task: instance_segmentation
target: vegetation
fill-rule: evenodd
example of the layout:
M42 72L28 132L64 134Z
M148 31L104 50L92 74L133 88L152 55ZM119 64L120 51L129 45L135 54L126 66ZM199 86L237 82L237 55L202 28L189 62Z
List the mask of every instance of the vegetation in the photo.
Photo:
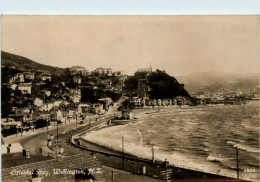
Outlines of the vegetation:
M52 74L57 75L62 75L64 72L66 70L61 68L49 66L48 65L40 64L27 58L20 56L1 51L1 57L2 65L9 67L13 67L18 69L22 69L29 70L27 69L38 70L44 70L48 71Z
M170 76L166 73L163 71L157 69L156 72L152 72L152 73L148 75L145 73L136 72L135 74L127 79L125 83L125 92L129 95L136 91L138 86L138 79L145 79L145 77L148 81L148 84L151 89L150 93L149 91L150 98L155 99L161 99L172 98L176 96L181 96L190 97L189 93L184 89L183 85L178 82L175 78Z

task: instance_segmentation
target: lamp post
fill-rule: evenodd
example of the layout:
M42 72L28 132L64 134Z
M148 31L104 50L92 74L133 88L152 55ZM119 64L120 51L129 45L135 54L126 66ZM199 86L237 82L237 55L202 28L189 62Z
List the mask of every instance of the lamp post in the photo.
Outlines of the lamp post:
M57 127L57 147L58 145L58 125L57 112L55 114Z
M124 170L124 137L122 135L122 149L123 157L122 164Z
M91 118L90 116L89 123L89 130L91 126L90 127L91 122Z
M115 177L113 176L116 174L118 174L112 170L112 182L114 182Z
M165 168L166 178L166 182L170 181L168 179L168 174L167 169L169 161L168 163L167 159L165 159Z

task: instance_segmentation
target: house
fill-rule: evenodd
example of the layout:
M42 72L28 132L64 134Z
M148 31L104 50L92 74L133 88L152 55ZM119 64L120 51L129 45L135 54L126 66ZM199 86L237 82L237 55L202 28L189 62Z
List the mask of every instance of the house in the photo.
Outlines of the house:
M84 114L82 115L89 113L90 111L90 105L88 104L79 104L78 107L78 113L80 114Z
M33 72L27 71L29 72L25 72L24 75L25 79L32 80L36 79L35 78L35 73Z
M116 71L114 72L113 73L114 76L126 75L126 72L124 71Z
M112 84L113 83L111 78L106 78L108 79L103 79L103 84L106 86L111 86Z
M12 90L16 90L16 89L18 85L19 84L12 83L10 86L10 87Z
M32 88L32 84L30 83L20 83L19 85L18 83L17 90L19 90L23 93L21 94L31 94Z
M9 79L9 83L15 83L13 82L18 83L23 83L25 81L24 74L22 73L17 73L15 76Z
M81 90L79 89L71 89L69 95L70 100L74 103L79 103L81 99Z
M51 76L48 74L44 73L42 74L41 74L40 78L42 81L46 81L47 80L51 81Z
M34 101L34 105L38 106L39 107L43 106L43 100L39 98L36 98Z
M75 77L73 77L73 82L79 84L81 83L81 77L77 76Z
M98 75L103 75L112 76L112 69L110 68L103 68L99 67L101 68L96 68L96 70L94 70L94 72L100 74Z
M90 107L90 112L96 114L101 114L105 113L104 109L103 108L103 104L97 103L95 104L91 104Z
M71 94L70 99L73 103L80 103L81 97L81 95L72 95Z
M30 113L31 112L30 108L27 107L23 108L12 107L12 112L17 114L18 113Z
M119 79L119 83L123 85L124 87L124 84L125 80L129 77L126 75L120 75L116 77Z
M138 79L137 93L139 97L148 97L148 93L150 90L150 88L148 84L148 80L146 79Z
M1 121L1 123L5 123L14 122L14 119L12 118L2 118Z
M70 68L70 71L71 75L88 75L89 73L84 67L78 66L74 66Z

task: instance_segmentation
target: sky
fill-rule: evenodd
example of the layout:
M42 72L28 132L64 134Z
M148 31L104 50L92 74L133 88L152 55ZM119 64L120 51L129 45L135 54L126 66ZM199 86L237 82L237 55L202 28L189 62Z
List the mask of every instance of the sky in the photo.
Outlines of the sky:
M145 68L150 66L154 69L161 69L174 76L198 72L219 71L231 73L254 73L259 72L259 15L253 15L145 15L84 15L33 15L2 15L1 30L1 50L26 57L37 62L48 65L60 67L70 67L75 65L84 66L87 70L91 71L98 67L108 67L114 70L125 70L128 74L132 74L139 68Z

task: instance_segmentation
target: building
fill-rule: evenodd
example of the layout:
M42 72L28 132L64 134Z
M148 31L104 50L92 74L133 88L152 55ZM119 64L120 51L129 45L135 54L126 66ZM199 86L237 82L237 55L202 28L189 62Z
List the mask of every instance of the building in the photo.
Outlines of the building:
M148 84L148 80L146 79L138 79L138 83L137 90L138 97L148 97L149 95L150 88Z
M90 107L90 112L94 114L101 114L105 113L104 109L103 108L103 104L97 103L95 104L91 104Z
M39 107L43 106L43 100L39 98L36 98L34 101L34 105L38 106Z
M32 80L36 79L35 78L35 73L33 72L28 72L30 71L24 73L24 75L25 79Z
M10 78L9 83L23 83L25 81L24 74L22 73L17 73L14 77Z
M95 68L97 69L93 71L97 73L100 75L112 76L112 69L110 68L103 68L99 67L101 68Z
M84 76L89 74L89 73L84 67L80 66L74 66L70 68L70 71L71 75L84 75Z
M31 94L32 90L32 84L30 83L22 83L17 86L17 90L19 90L23 93L21 94Z
M79 103L81 99L81 90L79 89L71 89L69 95L70 100L74 103Z
M125 81L128 77L127 75L126 75L121 75L117 76L117 77L119 81L119 85L120 83L123 87L125 84L124 85Z
M90 105L88 104L79 104L78 109L78 113L82 115L85 115L90 112Z
M113 73L114 76L126 75L126 72L124 71L116 71L114 72Z
M51 81L51 76L48 74L44 73L40 75L40 78L43 82L44 81L48 80Z
M81 77L77 76L75 77L73 77L73 79L74 83L81 84L82 80L81 82Z
M150 65L150 68L141 68L136 71L139 72L150 74L152 73L152 68Z

